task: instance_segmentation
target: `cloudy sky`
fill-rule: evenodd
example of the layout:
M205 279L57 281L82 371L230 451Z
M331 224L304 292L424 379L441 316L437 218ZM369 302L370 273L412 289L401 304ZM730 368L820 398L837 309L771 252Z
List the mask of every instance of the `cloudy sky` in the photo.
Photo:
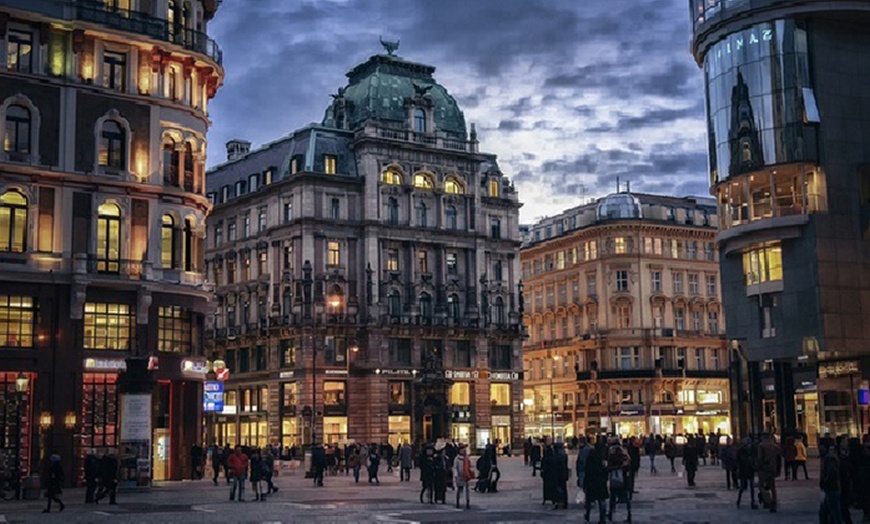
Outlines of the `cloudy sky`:
M256 147L312 122L320 121L333 93L346 83L345 72L381 50L377 37L401 41L400 57L436 66L435 78L455 96L469 123L476 123L482 150L498 154L502 170L515 182L524 205L520 216L525 223L614 191L617 177L630 182L633 191L706 196L706 159L702 77L690 54L690 27L687 0L225 0L209 30L223 48L227 80L209 109L215 125L210 134L209 158L211 166L225 160L224 142L231 138L248 138Z

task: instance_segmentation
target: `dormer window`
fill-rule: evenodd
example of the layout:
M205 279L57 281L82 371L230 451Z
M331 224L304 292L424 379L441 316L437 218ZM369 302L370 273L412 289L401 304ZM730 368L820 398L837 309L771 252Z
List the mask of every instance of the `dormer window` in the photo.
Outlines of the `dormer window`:
M414 112L414 131L418 133L426 133L427 129L426 115L424 109L417 108Z
M493 178L489 180L489 196L495 198L499 197L500 195L499 187L499 183L497 179Z
M459 181L454 178L449 178L445 181L445 185L444 187L445 193L452 194L464 194L464 187Z
M382 178L383 183L389 185L402 185L402 178L401 174L391 168L383 173Z
M324 155L324 173L332 175L336 173L336 157L333 155Z
M414 177L414 186L417 188L433 190L433 184L432 180L430 176L424 173L417 173Z

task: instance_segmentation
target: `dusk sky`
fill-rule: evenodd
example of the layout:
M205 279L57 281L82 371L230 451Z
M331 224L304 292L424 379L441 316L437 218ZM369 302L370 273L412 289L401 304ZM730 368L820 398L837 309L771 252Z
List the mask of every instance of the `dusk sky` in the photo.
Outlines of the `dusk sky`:
M329 95L346 84L345 72L374 54L383 53L377 39L402 40L398 56L437 67L434 77L456 98L468 122L477 126L481 150L497 154L502 171L516 183L522 203L521 218L524 224L616 190L616 179L631 181L631 191L707 196L706 158L702 74L690 57L690 27L687 0L225 0L208 30L224 49L225 82L209 109L214 125L209 136L209 165L225 161L224 143L230 138L245 138L257 147L312 122L320 122L331 99Z

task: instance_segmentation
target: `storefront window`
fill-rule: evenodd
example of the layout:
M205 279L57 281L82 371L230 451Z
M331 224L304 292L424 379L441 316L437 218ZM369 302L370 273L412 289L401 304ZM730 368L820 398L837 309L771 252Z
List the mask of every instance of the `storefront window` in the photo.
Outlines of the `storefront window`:
M461 405L466 406L471 404L470 382L456 382L451 386L450 393L450 405Z
M407 387L407 383L400 381L391 381L388 386L389 390L389 404L394 405L404 405L408 404Z
M722 392L713 390L697 390L697 400L698 404L720 404L722 401Z
M110 451L114 452L117 445L118 413L117 380L117 374L86 374L83 377L81 411L81 431L78 454L83 463L88 449L94 449L97 456L102 456Z
M30 431L29 422L31 418L28 414L28 408L30 397L30 391L21 394L16 391L16 381L19 373L0 373L0 454L5 457L12 458L20 450L20 462L23 472L27 472L30 459ZM34 387L32 376L30 382L30 388ZM13 466L11 461L7 464Z
M397 416L390 415L388 420L389 444L395 448L400 444L411 442L411 425L410 416L405 415Z
M494 406L502 407L511 405L511 389L509 383L491 383L490 390L491 404Z
M497 447L502 447L511 443L511 420L509 415L492 415L492 421L494 442Z
M190 353L191 347L191 337L192 325L190 312L179 306L162 306L158 308L158 351L178 353Z
M323 418L324 443L337 444L345 442L347 439L347 417L341 416L328 416Z
M0 347L28 348L33 346L33 335L35 316L34 302L33 297L0 295Z
M324 405L333 406L345 406L346 401L345 392L345 387L346 385L344 381L324 381Z
M84 349L90 349L127 351L130 347L132 329L132 317L129 304L86 303L84 319Z
M301 444L301 435L299 429L299 425L296 417L282 416L282 433L281 444L285 447L289 447Z
M695 404L695 390L680 390L678 393L678 402L681 404Z
M240 423L240 444L244 446L248 446L261 448L265 448L268 442L268 422L264 419L258 419L256 420L242 420Z

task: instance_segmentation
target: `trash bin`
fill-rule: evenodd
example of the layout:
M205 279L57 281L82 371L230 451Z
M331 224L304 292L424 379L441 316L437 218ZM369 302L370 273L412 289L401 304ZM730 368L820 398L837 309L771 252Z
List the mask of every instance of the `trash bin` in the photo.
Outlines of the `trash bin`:
M24 478L23 489L23 496L24 500L38 500L40 497L40 476L28 476Z

